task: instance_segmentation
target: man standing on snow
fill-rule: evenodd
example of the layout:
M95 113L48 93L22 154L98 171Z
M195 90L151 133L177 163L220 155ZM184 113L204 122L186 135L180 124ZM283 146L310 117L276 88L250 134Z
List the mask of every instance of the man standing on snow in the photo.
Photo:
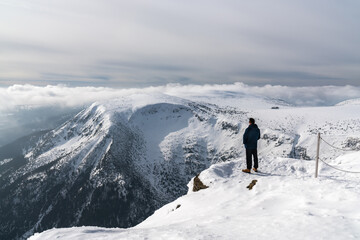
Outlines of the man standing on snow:
M242 170L242 171L246 173L250 173L251 172L252 164L252 155L254 158L254 167L253 169L256 173L258 168L257 146L257 142L260 138L260 131L253 118L249 118L249 126L245 131L244 135L243 136L243 142L245 146L246 152L246 158L247 168Z

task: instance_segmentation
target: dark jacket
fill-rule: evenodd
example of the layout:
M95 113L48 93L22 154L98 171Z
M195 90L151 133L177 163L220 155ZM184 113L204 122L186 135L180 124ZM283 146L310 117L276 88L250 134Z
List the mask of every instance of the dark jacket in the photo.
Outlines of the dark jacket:
M243 143L245 144L245 148L248 149L257 149L257 142L260 138L260 131L257 125L255 124L251 124L245 131L244 135L243 136Z

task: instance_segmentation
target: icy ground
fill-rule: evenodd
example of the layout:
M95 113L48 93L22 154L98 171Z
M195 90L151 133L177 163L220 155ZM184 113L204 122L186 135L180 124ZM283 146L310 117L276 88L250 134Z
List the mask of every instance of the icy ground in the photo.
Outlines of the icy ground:
M244 159L238 159L224 163L215 164L201 173L200 178L209 188L196 192L192 192L161 208L145 221L135 227L127 229L109 229L94 227L84 227L49 230L31 237L30 240L67 239L75 240L85 239L89 240L98 239L114 240L119 239L272 239L335 239L360 239L360 210L359 206L360 192L359 176L355 174L346 174L321 165L319 179L314 179L314 162L296 159L284 158L260 157L260 173L245 174L240 171L244 166ZM353 171L360 171L360 152L353 152L334 159L332 163ZM246 188L253 179L258 181L251 191ZM192 189L191 181L188 189Z

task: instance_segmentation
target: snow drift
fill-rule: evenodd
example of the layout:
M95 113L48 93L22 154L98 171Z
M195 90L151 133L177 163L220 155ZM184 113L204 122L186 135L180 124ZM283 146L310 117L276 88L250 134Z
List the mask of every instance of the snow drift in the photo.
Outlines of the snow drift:
M262 171L255 174L245 174L240 171L245 165L243 160L234 160L229 162L215 164L200 174L200 178L209 188L196 192L192 192L192 182L189 183L189 193L156 211L153 215L137 226L129 229L109 229L90 227L85 227L50 230L33 236L28 240L45 240L59 238L66 240L95 239L185 239L297 239L356 239L360 237L360 211L357 206L360 195L360 189L357 178L352 176L345 176L326 168L320 180L313 178L313 162L284 158L261 158L260 162ZM254 179L258 181L251 191L246 186ZM357 169L360 170L360 162L357 160ZM344 163L341 167L350 167Z

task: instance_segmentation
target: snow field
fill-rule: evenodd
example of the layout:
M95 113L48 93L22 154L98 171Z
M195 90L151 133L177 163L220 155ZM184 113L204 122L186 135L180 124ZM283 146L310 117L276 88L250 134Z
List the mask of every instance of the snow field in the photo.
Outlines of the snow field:
M360 187L358 183L358 178L342 176L342 180L334 179L335 173L326 167L322 167L323 172L317 180L313 176L314 162L285 158L261 158L260 163L261 172L257 173L247 174L240 172L245 165L244 160L240 159L224 163L215 164L201 173L200 178L210 188L196 192L191 192L173 202L162 207L146 220L134 228L126 229L108 229L89 227L50 230L43 233L34 235L30 240L49 239L179 239L332 239L358 239L360 235L360 211L358 202L360 195ZM259 180L251 191L246 186L254 179ZM192 188L191 181L188 189ZM360 169L360 163L356 166Z

